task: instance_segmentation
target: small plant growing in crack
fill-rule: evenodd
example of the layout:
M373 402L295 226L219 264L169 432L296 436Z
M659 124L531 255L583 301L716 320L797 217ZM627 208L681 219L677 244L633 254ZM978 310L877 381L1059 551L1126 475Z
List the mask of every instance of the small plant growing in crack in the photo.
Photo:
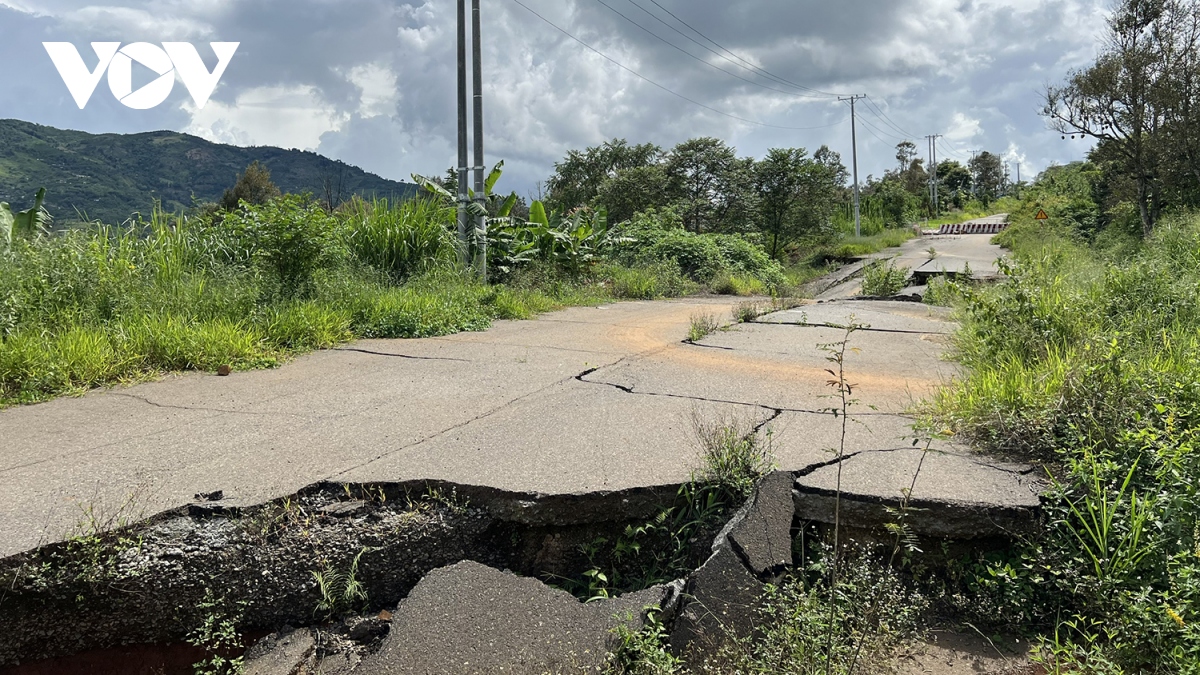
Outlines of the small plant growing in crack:
M458 496L456 488L452 488L447 492L445 489L431 486L426 489L425 494L426 501L444 507L452 514L461 516L467 514L469 507L469 500Z
M323 615L327 620L366 604L368 598L367 591L358 577L360 561L363 555L371 550L364 546L354 558L346 571L327 569L311 572L321 597L314 610L314 615Z
M703 313L693 314L690 319L690 326L688 336L688 342L697 342L720 329L720 326L715 316L710 313L705 312Z
M764 475L774 468L769 432L764 440L758 437L761 427L752 420L729 417L708 421L693 413L695 433L699 444L699 464L688 482L679 487L673 504L646 522L628 525L621 534L611 540L600 536L580 547L588 563L588 570L578 579L556 579L556 583L582 599L593 600L610 597L616 593L639 590L680 577L692 569L697 555L708 549L707 544L730 513L741 505Z
M864 278L862 286L862 292L864 296L875 297L886 297L898 294L904 287L907 279L908 267L896 267L891 260L885 262L877 261L864 268Z
M843 338L839 342L822 344L817 347L827 353L826 360L832 366L825 371L832 377L826 383L836 392L833 396L838 404L828 410L840 420L839 446L835 449L837 462L834 505L834 533L829 570L829 587L832 593L837 589L841 557L840 524L843 470L850 408L858 402L852 398L855 385L848 381L846 373L846 357L848 352L858 352L857 348L848 346L855 332L863 328L851 315L849 324L843 327L845 332ZM831 596L825 646L827 655L826 674L832 673L833 635L837 603L833 602Z
M771 432L767 431L764 438L759 438L757 426L750 420L730 416L707 420L694 412L692 418L693 429L700 449L700 462L699 481L719 486L724 490L743 499L750 495L760 479L775 468Z
M762 308L757 302L742 302L735 306L732 311L732 316L735 323L749 323L754 321L764 313Z
M217 598L211 589L206 589L205 597L196 605L202 614L198 626L189 633L186 641L191 645L204 649L207 655L205 659L193 664L194 675L236 675L242 671L243 656L231 656L245 646L238 627L247 602L241 601L232 606L223 598Z

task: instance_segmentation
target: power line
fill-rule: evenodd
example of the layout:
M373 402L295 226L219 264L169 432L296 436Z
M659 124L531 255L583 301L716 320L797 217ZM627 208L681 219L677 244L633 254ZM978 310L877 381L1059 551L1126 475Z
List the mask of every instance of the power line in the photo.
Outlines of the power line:
M796 83L776 75L754 64L716 42L672 12L655 0L650 0L651 3L705 40L749 67L779 82L804 90L830 97L836 97L841 98L838 94L834 94Z
M681 94L644 76L602 52L549 20L519 0L511 0L516 4L522 7L541 20L574 41L625 71L661 90L699 107L729 118L746 123L764 127L785 130L811 130L836 126L844 122L844 118L834 123L809 127L798 127L775 125L745 118L712 107Z
M890 144L890 141L884 139L879 134L890 136L893 138L898 138L887 133L870 123L865 118L860 121L875 138L886 145ZM907 139L899 139L902 140L909 140Z
M681 36L721 59L751 73L763 75L776 82L791 87L809 91L816 91L803 87L799 87L779 78L751 63L750 66L744 65L702 43L644 7L635 0L627 0L634 6L644 13ZM816 98L828 98L829 95L821 93L801 93L797 92L792 95ZM692 28L669 11L664 9L668 13L686 26Z
M915 135L896 124L883 110L880 105L868 96L867 99L869 105L873 107L887 124L899 132L906 137L911 139L915 137Z
M697 56L657 34L647 28L602 0L595 0L600 4L646 33L691 58L711 68L748 83L768 90L788 95L802 97L817 98L815 95L777 89L749 79L724 69Z

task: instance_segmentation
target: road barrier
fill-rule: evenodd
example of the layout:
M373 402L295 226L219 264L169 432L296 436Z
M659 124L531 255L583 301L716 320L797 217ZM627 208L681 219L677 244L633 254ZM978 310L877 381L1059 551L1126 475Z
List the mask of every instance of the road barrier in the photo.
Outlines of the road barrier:
M992 222L988 223L974 222L967 222L963 223L942 225L938 232L939 235L976 234L997 234L1008 227L1008 223L998 223Z

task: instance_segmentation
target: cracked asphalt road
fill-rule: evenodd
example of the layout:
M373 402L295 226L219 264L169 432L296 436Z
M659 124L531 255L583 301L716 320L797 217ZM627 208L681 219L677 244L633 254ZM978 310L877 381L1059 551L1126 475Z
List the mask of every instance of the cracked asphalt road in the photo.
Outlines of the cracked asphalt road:
M194 373L0 412L0 557L68 536L89 507L102 516L113 514L132 497L136 506L123 516L146 516L192 502L195 494L223 491L228 504L257 504L319 481L365 482L434 479L546 494L610 491L683 482L697 463L693 417L740 416L765 425L781 468L795 470L827 463L842 434L841 420L832 413L823 343L838 341L843 331L829 326L855 318L880 326L854 334L847 368L860 400L846 429L848 448L858 453L911 447L906 409L954 374L954 366L942 358L951 326L942 311L906 303L851 302L804 307L716 333L696 345L684 343L692 315L705 311L726 320L737 299L696 298L569 309L524 322L500 322L486 332L416 340L371 340L308 355L278 369L221 376ZM971 490L970 482L946 476L947 489ZM897 490L909 483L902 470L896 475Z

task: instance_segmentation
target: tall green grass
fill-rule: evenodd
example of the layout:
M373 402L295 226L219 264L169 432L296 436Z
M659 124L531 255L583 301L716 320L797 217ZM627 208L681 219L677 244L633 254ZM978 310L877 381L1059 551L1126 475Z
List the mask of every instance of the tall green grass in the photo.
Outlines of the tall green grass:
M431 199L418 199L391 204L386 200L370 200L355 199L343 207L342 213L347 229L347 240L354 254L367 263L400 279L432 271L452 269L457 257L455 237L450 228L454 225L454 211Z
M212 219L155 212L149 220L124 227L98 226L15 241L11 251L0 253L0 406L39 401L109 383L144 379L165 371L272 367L298 353L365 337L396 338L425 337L486 328L494 318L524 318L572 304L595 304L617 296L656 297L688 290L677 269L628 270L611 266L588 276L516 279L508 285L486 286L455 270L455 243L446 211L431 202L354 201L337 214L327 214L305 199L286 197L271 204Z
M1016 257L1007 282L993 287L963 287L962 327L954 340L965 374L935 398L930 411L937 423L984 450L1046 461L1053 467L1051 488L1044 500L1046 530L1020 543L1011 554L986 563L973 578L968 610L981 618L1000 617L1013 629L1040 631L1039 657L1058 672L1193 673L1200 660L1200 387L1200 216L1182 216L1163 222L1156 234L1124 258L1085 244L1070 229L1018 224L1002 237Z

